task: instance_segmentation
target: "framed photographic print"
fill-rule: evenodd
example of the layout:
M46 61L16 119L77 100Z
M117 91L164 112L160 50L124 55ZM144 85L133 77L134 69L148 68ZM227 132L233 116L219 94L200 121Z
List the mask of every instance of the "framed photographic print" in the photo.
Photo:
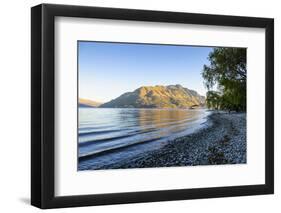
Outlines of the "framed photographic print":
M274 190L274 154L273 150L274 132L274 20L269 18L243 17L125 9L43 4L31 8L31 58L32 120L31 161L31 204L41 208L51 208L158 201L266 194L272 194Z

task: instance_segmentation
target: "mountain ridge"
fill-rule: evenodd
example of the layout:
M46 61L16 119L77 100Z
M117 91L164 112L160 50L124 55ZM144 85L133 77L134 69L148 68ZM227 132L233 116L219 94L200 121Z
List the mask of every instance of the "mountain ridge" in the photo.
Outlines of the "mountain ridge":
M79 107L86 107L84 108L92 107L96 108L100 106L102 103L98 102L83 98L79 98L78 104L79 102Z
M143 86L137 89L132 92L127 92L114 99L110 101L100 105L99 107L104 108L188 108L196 106L205 106L205 97L198 94L195 90L191 90L180 85L176 84L177 85L171 85L165 86L161 85L151 86Z

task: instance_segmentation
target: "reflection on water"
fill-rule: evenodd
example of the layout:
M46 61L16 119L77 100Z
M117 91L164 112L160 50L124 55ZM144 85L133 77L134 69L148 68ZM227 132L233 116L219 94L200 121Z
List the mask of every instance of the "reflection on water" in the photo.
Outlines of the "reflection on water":
M188 134L199 128L204 121L207 114L206 110L202 109L189 110L183 109L137 109L93 108L79 108L79 142L78 146L79 160L78 169L96 169L101 166L114 163L137 155L149 150L156 149L162 146L168 141Z
M200 111L196 111L194 110L190 111L184 110L167 110L163 109L157 110L142 110L144 109L138 111L139 115L138 123L140 127L141 128L146 129L147 126L153 126L153 128L158 129L162 129L163 136L170 134L172 132L178 132L184 130L187 126L187 124L191 124L191 123L199 118L201 114Z

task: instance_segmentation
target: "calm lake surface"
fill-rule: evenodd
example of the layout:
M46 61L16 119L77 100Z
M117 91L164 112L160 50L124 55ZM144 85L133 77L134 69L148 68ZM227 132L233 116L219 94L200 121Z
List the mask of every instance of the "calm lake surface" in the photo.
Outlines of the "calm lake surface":
M187 135L195 131L204 126L204 123L209 112L204 109L195 109L191 110L185 109L145 109L89 108L79 108L79 122L78 149L79 161L78 170L98 169L104 166L108 166L114 164L118 164L118 162L134 158L151 150L158 149L165 145L167 142L179 137Z

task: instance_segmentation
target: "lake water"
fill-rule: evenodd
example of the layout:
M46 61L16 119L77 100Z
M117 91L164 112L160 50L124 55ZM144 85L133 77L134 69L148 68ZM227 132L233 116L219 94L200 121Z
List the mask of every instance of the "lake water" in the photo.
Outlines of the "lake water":
M159 149L169 141L174 139L191 133L197 130L203 126L209 112L204 109L144 109L88 108L79 108L79 122L78 149L79 161L78 170L98 169L101 167L111 165L127 159L132 159L150 150Z

